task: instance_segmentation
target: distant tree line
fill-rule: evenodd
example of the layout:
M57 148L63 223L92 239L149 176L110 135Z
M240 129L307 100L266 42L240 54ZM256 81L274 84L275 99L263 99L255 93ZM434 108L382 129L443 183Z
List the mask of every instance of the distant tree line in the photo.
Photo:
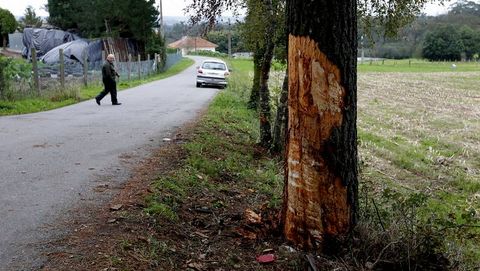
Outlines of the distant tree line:
M366 55L376 57L397 59L406 58L425 58L431 60L473 60L477 59L480 53L480 5L472 1L461 0L455 3L451 8L447 14L433 17L424 15L418 16L414 22L400 29L395 37L388 37L385 33L385 27L379 23L375 24L371 27L372 31L368 33L361 31L359 37L365 37L359 43L360 47L363 44L366 51Z
M467 60L477 60L480 52L480 31L476 31L465 25L459 29L451 25L444 25L427 34L424 42L423 53L424 58L436 61L443 60L447 60L451 61L464 59Z

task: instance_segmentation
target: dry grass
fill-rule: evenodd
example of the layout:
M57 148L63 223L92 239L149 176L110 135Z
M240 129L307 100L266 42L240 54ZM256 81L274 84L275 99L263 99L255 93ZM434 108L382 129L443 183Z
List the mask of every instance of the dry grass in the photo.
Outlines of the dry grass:
M480 73L469 72L460 74L456 73L426 73L422 74L376 73L365 73L359 75L359 102L358 106L360 134L374 134L400 147L407 146L426 156L426 163L446 165L450 168L455 167L460 167L465 169L468 179L480 181L480 91L477 86L480 81ZM362 155L371 152L379 153L384 146L380 144L372 144L360 135ZM381 159L389 155L374 155L373 159ZM382 166L386 161L377 161L378 165Z
M359 150L362 166L362 184L369 184L372 194L380 195L388 188L407 193L421 193L429 197L426 209L418 211L425 217L434 216L443 221L449 221L456 227L467 226L469 234L474 234L478 239L480 220L480 90L478 86L480 82L480 72L408 73L396 73L360 73L358 83L358 118ZM453 236L448 236L456 245L461 247L472 261L478 261L480 257L478 244L463 244Z

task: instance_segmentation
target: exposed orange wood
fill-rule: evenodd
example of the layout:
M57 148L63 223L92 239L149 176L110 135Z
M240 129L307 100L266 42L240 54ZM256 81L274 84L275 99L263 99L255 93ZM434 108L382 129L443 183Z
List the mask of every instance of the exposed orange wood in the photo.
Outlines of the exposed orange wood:
M286 238L298 244L310 247L317 243L321 243L326 235L336 235L346 232L349 228L351 208L347 201L347 190L341 179L330 166L329 158L324 155L331 151L331 145L326 144L331 137L333 130L341 126L343 121L345 90L341 83L341 74L339 70L320 50L316 42L307 37L300 37L289 35L289 113L287 157L287 171L285 225L285 234Z

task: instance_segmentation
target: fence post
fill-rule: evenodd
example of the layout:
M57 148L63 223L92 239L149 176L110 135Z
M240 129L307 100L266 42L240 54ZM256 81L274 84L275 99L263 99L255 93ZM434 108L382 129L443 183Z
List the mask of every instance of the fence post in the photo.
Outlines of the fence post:
M36 90L39 96L40 96L40 92L39 77L37 61L37 55L36 50L35 48L31 48L31 54L33 73L34 84L35 92Z
M132 57L130 53L128 56L128 63L127 67L128 71L128 81L130 81L131 77L131 61Z
M88 66L87 57L87 53L86 49L84 49L83 58L83 70L84 86L87 87L88 85Z
M120 60L117 60L116 66L116 70L119 75L116 79L117 80L117 84L119 84L121 79L122 69L122 62L121 64Z
M140 81L141 77L141 57L139 53L138 55L138 78Z
M100 71L99 76L101 81L103 81L102 78L103 80L102 75L102 71L101 71L103 68L103 66L106 60L106 51L104 50L102 50L102 58L100 62Z
M162 57L159 55L157 55L158 59L157 62L158 72L163 72L160 70L164 68L160 66L162 66Z
M60 68L59 72L60 74L60 78L61 90L64 91L65 89L65 73L64 58L63 49L59 49L59 60Z
M154 56L154 66L156 70L155 69L155 73L158 73L158 63L157 61L158 57L157 55L159 54L155 53Z
M150 58L150 54L147 54L147 75L148 77L151 73L150 70L151 72Z

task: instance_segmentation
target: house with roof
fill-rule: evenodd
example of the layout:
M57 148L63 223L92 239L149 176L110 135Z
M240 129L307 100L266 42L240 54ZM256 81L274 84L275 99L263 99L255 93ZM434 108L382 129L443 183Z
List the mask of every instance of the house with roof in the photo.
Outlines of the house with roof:
M171 48L181 51L182 55L186 55L190 52L203 51L210 51L215 52L218 45L211 42L200 37L195 37L185 36L181 38L181 39L169 44L168 47Z

